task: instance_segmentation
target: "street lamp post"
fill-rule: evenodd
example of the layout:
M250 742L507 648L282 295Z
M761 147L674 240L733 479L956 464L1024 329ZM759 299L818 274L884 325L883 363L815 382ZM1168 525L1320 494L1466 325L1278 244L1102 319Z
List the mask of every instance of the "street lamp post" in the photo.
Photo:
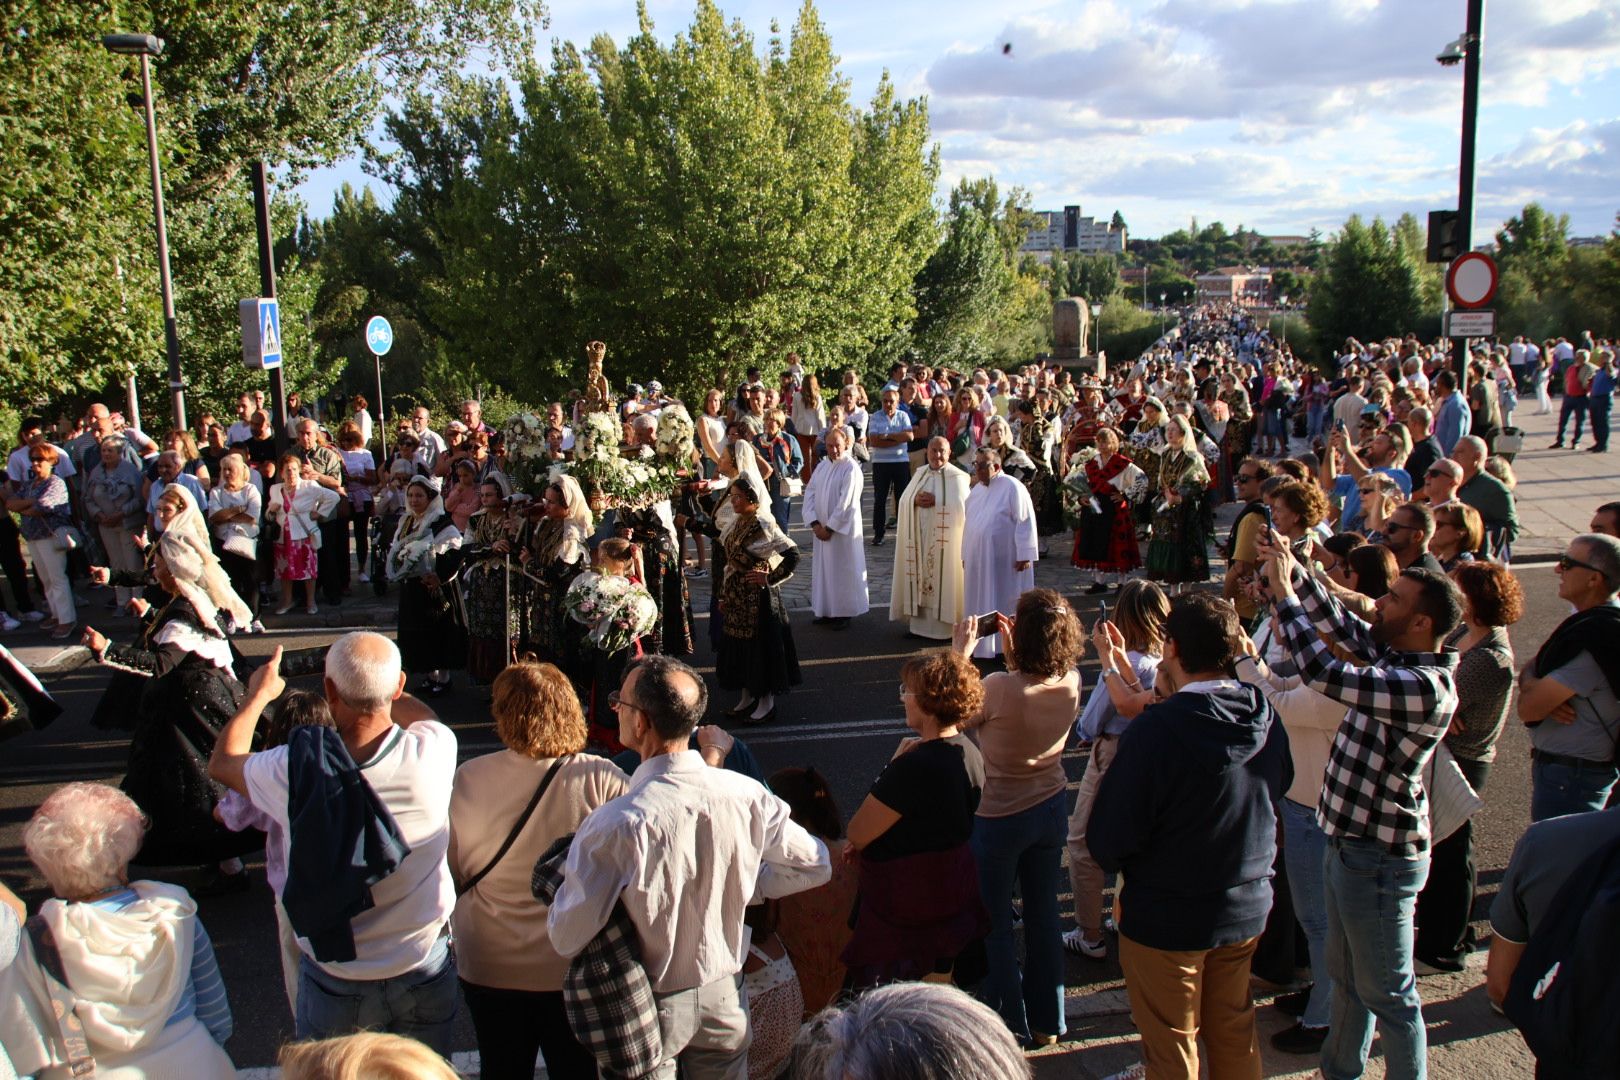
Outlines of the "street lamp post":
M184 384L181 374L177 324L175 315L159 157L150 74L150 58L162 54L164 40L149 34L113 34L102 37L103 46L114 54L139 56L140 65L158 250L160 285L164 314L168 380L171 393L173 423L177 431L187 428L184 398Z
M1288 296L1284 294L1279 297L1279 304L1282 312L1283 326L1283 342L1286 346L1287 341L1288 315Z
M1463 65L1463 99L1462 104L1457 228L1458 254L1465 254L1473 250L1478 108L1485 0L1467 0L1465 34L1444 49L1436 59L1444 66L1454 66L1460 58ZM1467 340L1457 348L1456 367L1459 392L1467 394Z
M1093 321L1093 328L1094 348L1093 355L1096 356L1100 350L1100 315L1103 308L1103 304L1094 302L1089 306Z
M1161 338L1166 329L1165 307L1166 293L1161 291L1159 295L1159 303L1161 318Z

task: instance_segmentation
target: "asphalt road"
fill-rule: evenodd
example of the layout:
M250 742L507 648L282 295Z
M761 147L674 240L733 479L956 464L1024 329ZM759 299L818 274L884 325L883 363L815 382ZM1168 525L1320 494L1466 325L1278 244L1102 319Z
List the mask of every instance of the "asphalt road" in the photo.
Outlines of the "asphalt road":
M857 620L843 632L811 626L807 614L793 616L805 683L782 701L777 721L769 727L741 730L767 772L789 765L813 764L828 777L846 820L905 731L898 696L898 666L920 643L905 638L903 625L888 623L885 610ZM128 739L92 728L87 720L107 681L106 673L90 666L50 680L67 711L50 729L0 744L0 874L33 906L48 895L21 848L21 828L36 806L57 784L76 779L117 780L122 772ZM273 1065L276 1048L293 1033L282 990L270 893L255 862L254 887L249 893L203 901L201 913L217 949L236 1020L236 1033L227 1048L239 1066ZM1482 920L1514 844L1528 822L1529 780L1528 738L1523 728L1510 718L1476 825L1481 887L1476 913ZM1068 960L1072 1036L1101 1037L1119 1029L1121 1008L1097 1005L1107 999L1117 1001L1121 975L1114 961ZM1521 569L1529 608L1511 636L1522 663L1566 613L1550 566ZM457 731L464 759L497 748L482 695L460 684L438 703L443 718ZM241 641L249 655L263 655L276 643L292 648L328 643L336 630L291 630ZM1504 1026L1478 1006L1449 1025L1451 1040L1499 1034ZM1059 1052L1040 1060L1041 1076L1092 1076L1096 1066ZM711 716L732 703L712 685L712 657L704 640L695 661L711 678ZM1071 751L1064 760L1072 782L1078 781L1085 757ZM1094 617L1096 599L1082 596L1075 600L1087 622ZM472 1030L463 1016L457 1048L473 1048ZM1088 661L1083 670L1087 692L1095 682L1096 665ZM167 878L191 885L200 875L172 871Z

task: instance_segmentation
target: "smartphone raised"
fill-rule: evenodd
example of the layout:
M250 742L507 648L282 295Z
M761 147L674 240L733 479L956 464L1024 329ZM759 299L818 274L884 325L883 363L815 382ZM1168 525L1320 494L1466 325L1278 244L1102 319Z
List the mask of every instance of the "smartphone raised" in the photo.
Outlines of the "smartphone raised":
M1109 621L1109 607L1106 601L1099 602L1099 621L1104 622Z
M999 632L998 612L992 612L976 616L977 634L981 638L989 636Z

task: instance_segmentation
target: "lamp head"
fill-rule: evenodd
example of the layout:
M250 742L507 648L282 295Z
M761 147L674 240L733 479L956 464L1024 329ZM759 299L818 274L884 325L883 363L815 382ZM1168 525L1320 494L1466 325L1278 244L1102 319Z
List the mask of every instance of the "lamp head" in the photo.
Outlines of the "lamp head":
M1454 66L1466 59L1469 42L1466 34L1459 37L1445 47L1436 57L1437 62L1444 66Z
M129 55L146 55L152 57L160 56L165 44L162 39L150 34L111 34L102 37L102 43L107 50L116 54Z

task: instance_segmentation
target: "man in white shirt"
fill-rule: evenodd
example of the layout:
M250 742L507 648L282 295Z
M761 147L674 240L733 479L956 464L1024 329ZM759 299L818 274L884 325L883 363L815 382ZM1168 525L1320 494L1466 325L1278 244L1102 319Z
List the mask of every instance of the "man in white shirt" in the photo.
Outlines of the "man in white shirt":
M21 485L30 477L29 449L35 437L43 435L44 421L38 417L29 417L24 419L19 428L16 447L9 455L6 468L7 477L13 485ZM58 458L52 472L65 481L76 475L77 470L71 456L60 446L50 443L57 452Z
M254 399L251 394L245 393L239 396L236 408L237 420L227 428L227 445L235 445L248 442L253 436L251 418L255 410Z
M371 886L372 906L350 920L355 956L347 961L317 961L308 938L296 938L301 957L295 1030L300 1039L329 1038L374 1029L417 1039L448 1055L457 1000L456 973L445 932L456 897L447 862L450 796L457 759L457 737L420 702L405 695L399 650L390 639L371 632L352 632L335 641L325 660L324 693L345 747L396 824L409 852L392 872ZM208 768L213 779L242 795L278 824L289 874L295 835L289 812L289 750L286 746L251 754L253 731L262 712L286 687L279 673L280 647L265 666L253 674L242 709L222 730Z
M825 884L832 874L826 845L791 820L788 805L750 777L708 766L688 742L707 705L707 689L690 666L656 654L633 665L610 701L618 715L620 741L643 756L626 794L594 810L580 826L567 859L564 881L547 914L551 943L561 956L574 957L603 929L616 903L621 903L637 933L642 962L657 1000L664 1060L650 1076L674 1080L678 1068L689 1077L746 1078L750 1030L738 992L748 940L743 911L752 901L778 898Z
M415 459L431 471L438 458L445 450L447 445L444 439L430 428L430 412L426 407L418 406L412 413L411 426L420 442Z

